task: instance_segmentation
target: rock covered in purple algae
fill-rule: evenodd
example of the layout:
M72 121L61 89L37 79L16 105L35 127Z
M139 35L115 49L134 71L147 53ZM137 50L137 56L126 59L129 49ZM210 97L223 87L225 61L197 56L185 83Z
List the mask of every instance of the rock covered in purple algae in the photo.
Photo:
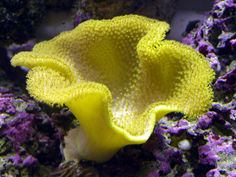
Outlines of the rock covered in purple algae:
M206 137L207 143L203 145L198 148L199 154L199 162L202 164L209 164L214 168L208 172L206 176L230 176L236 172L236 133L235 124L236 120L231 118L231 112L236 109L235 99L226 105L222 104L214 104L212 110L211 115L210 113L211 124L208 124L209 127L208 132ZM208 113L199 119L200 120L205 117L210 114Z
M198 153L198 161L199 167L206 169L204 175L210 177L235 176L236 172L236 126L235 128L236 119L236 64L235 60L236 56L235 43L236 35L235 31L236 27L236 1L230 0L216 0L212 9L208 17L205 21L198 23L197 27L193 27L188 33L183 40L183 42L190 45L207 57L212 67L217 73L218 77L213 85L215 94L215 101L212 105L211 111L200 117L198 121L197 126L194 130L197 136L202 135L204 142L202 145L199 144L197 149ZM195 170L196 173L199 170Z
M182 119L176 122L176 124L174 120L167 119L163 119L157 126L158 132L155 132L158 138L159 136L160 128L164 133L161 135L165 137L165 139L162 143L162 147L164 144L168 145L170 149L175 149L180 155L178 159L182 160L174 163L170 163L168 155L162 152L162 150L157 148L158 147L153 148L155 156L164 164L166 163L165 159L168 159L168 161L171 165L171 170L166 175L172 174L173 176L180 175L182 169L182 173L191 172L195 176L204 176L212 174L211 170L215 169L219 172L221 176L228 176L231 174L235 173L236 165L236 141L235 126L234 128L235 121L230 121L229 114L220 115L220 113L214 112L212 111L201 117L199 119L198 123L190 122L188 129L184 124L182 130L178 123L184 119ZM180 142L184 140L188 140L191 145L191 148L182 148L178 146ZM181 130L181 132L175 131L177 129ZM163 156L167 158L162 159ZM174 171L177 167L178 170ZM172 156L170 152L169 156ZM155 153L156 151L160 153ZM180 166L182 168L180 171Z
M186 35L183 41L184 43L192 46L200 52L207 57L213 69L218 73L222 70L226 70L226 66L230 64L236 57L236 35L235 31L236 27L236 2L233 0L215 0L213 7L207 19L204 21L187 28Z
M19 176L24 177L33 176L35 177L40 176L47 176L48 171L52 168L56 167L62 161L62 155L60 151L60 144L62 139L62 135L59 129L55 125L53 121L46 113L42 111L39 105L33 100L22 90L9 81L7 79L4 73L0 69L0 176Z
M158 18L166 21L170 21L175 11L175 5L177 0L156 0L152 1L148 0L118 0L120 1L106 0L101 1L93 0L83 0L77 2L77 6L75 8L77 11L75 16L75 20L74 22L75 26L79 24L81 22L91 18L100 19L109 19L115 16L134 13L132 14L138 14L143 15L154 18Z
M224 75L217 78L214 84L215 96L215 100L219 102L217 102L213 104L213 108L211 109L214 109L222 115L229 115L229 117L231 120L232 121L236 121L236 78L236 68L232 70L231 70Z
M221 177L221 174L219 170L215 169L211 170L206 174L206 177Z
M216 90L221 90L225 93L230 92L236 92L236 68L235 68L224 75L218 78L214 84L214 86Z

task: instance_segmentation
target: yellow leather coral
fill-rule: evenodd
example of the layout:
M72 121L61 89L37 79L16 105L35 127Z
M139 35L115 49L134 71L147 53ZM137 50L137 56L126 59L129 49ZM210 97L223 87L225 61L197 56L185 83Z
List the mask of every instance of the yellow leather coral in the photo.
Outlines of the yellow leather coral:
M102 162L107 160L122 147L129 144L138 144L146 142L153 130L155 123L167 113L175 111L182 112L190 117L197 116L205 112L208 108L212 100L212 91L209 85L214 76L213 72L204 57L189 47L171 40L164 40L165 34L169 29L169 25L164 22L136 15L126 15L107 20L90 20L83 23L71 31L65 32L51 40L37 44L31 52L21 52L13 57L12 62L13 66L24 66L31 69L28 74L27 87L30 94L40 101L50 104L66 105L79 120L80 126L70 136L74 138L71 142L77 151L69 150L65 151L68 159L73 155L80 158Z

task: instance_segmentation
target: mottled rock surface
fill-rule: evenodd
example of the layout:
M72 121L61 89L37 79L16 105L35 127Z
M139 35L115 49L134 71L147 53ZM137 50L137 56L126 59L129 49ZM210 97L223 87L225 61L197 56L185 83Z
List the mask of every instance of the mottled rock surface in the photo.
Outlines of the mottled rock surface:
M235 63L236 53L236 22L235 24L236 18L236 2L233 0L216 0L211 11L210 11L209 15L205 20L200 22L196 21L189 24L186 31L186 36L183 40L183 43L188 44L195 48L204 55L205 55L211 64L212 68L218 73L225 73L231 69L236 67L236 61Z
M62 132L55 125L52 118L48 114L41 110L39 104L29 97L25 90L23 90L7 79L5 73L0 69L0 176L17 176L22 177L35 176L47 176L51 169L57 167L62 159L62 155L60 151L60 146L62 138Z
M88 19L92 18L99 19L103 19L103 18L107 19L111 18L115 16L127 14L137 14L144 15L149 17L156 18L170 22L170 21L173 16L175 12L175 7L177 0L128 0L130 1L124 0L115 1L111 0L99 0L101 1L93 0L81 0L83 1L78 1L75 10L77 10L74 24L77 25L81 22Z

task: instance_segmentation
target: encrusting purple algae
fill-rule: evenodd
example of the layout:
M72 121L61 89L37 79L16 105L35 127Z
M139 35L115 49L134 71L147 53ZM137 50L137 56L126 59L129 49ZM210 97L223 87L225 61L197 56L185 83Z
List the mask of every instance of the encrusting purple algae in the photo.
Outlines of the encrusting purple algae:
M1 70L0 77L0 176L20 176L25 177L31 176L35 177L52 176L70 177L83 176L119 177L152 177L165 176L170 177L174 176L185 177L203 176L212 177L227 176L232 177L236 177L236 59L236 23L236 2L232 0L216 0L211 11L206 19L190 28L186 32L182 42L190 45L205 56L217 74L217 77L213 84L215 95L215 99L209 112L199 117L197 121L188 121L184 119L183 115L176 113L170 114L160 120L148 142L142 145L129 146L122 149L108 162L101 164L86 161L76 162L63 162L63 156L61 149L63 146L63 137L68 130L64 128L63 124L68 124L65 119L56 120L63 113L55 113L43 104L39 104L27 95L25 90L21 89L8 80L5 73ZM69 129L73 127L73 120L70 119ZM14 46L7 51L14 51ZM15 46L18 50L20 46ZM19 50L25 50L24 47Z
M223 72L229 67L231 63L235 69L236 45L236 23L235 25L236 17L236 2L233 0L216 0L211 11L210 11L209 15L206 20L198 23L189 23L192 25L187 27L186 35L183 39L182 42L186 44L190 45L204 55L208 60L211 64L212 68L217 72L215 73Z
M60 145L62 138L62 133L55 125L50 117L46 113L41 110L40 106L21 89L8 80L1 69L0 78L0 176L37 176L43 176L43 174L36 175L35 171L40 168L42 172L46 172L53 168L57 167L62 160L62 156L60 150Z

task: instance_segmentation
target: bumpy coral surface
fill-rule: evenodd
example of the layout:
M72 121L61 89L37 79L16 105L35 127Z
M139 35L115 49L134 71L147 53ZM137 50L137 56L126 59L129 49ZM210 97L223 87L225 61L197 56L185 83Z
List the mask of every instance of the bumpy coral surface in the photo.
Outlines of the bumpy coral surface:
M205 112L211 102L212 92L209 86L214 74L203 57L191 48L174 41L163 40L165 33L169 28L167 23L134 15L129 15L115 18L111 20L91 20L83 23L73 30L63 33L54 39L37 44L31 52L22 52L13 57L12 65L22 65L33 69L28 74L27 88L31 95L41 101L51 104L63 104L67 105L80 122L80 128L71 134L79 142L76 146L78 153L73 152L73 156L80 156L86 159L101 161L107 160L120 148L128 144L144 143L149 137L157 120L166 114L173 111L183 112L188 116L196 116Z

